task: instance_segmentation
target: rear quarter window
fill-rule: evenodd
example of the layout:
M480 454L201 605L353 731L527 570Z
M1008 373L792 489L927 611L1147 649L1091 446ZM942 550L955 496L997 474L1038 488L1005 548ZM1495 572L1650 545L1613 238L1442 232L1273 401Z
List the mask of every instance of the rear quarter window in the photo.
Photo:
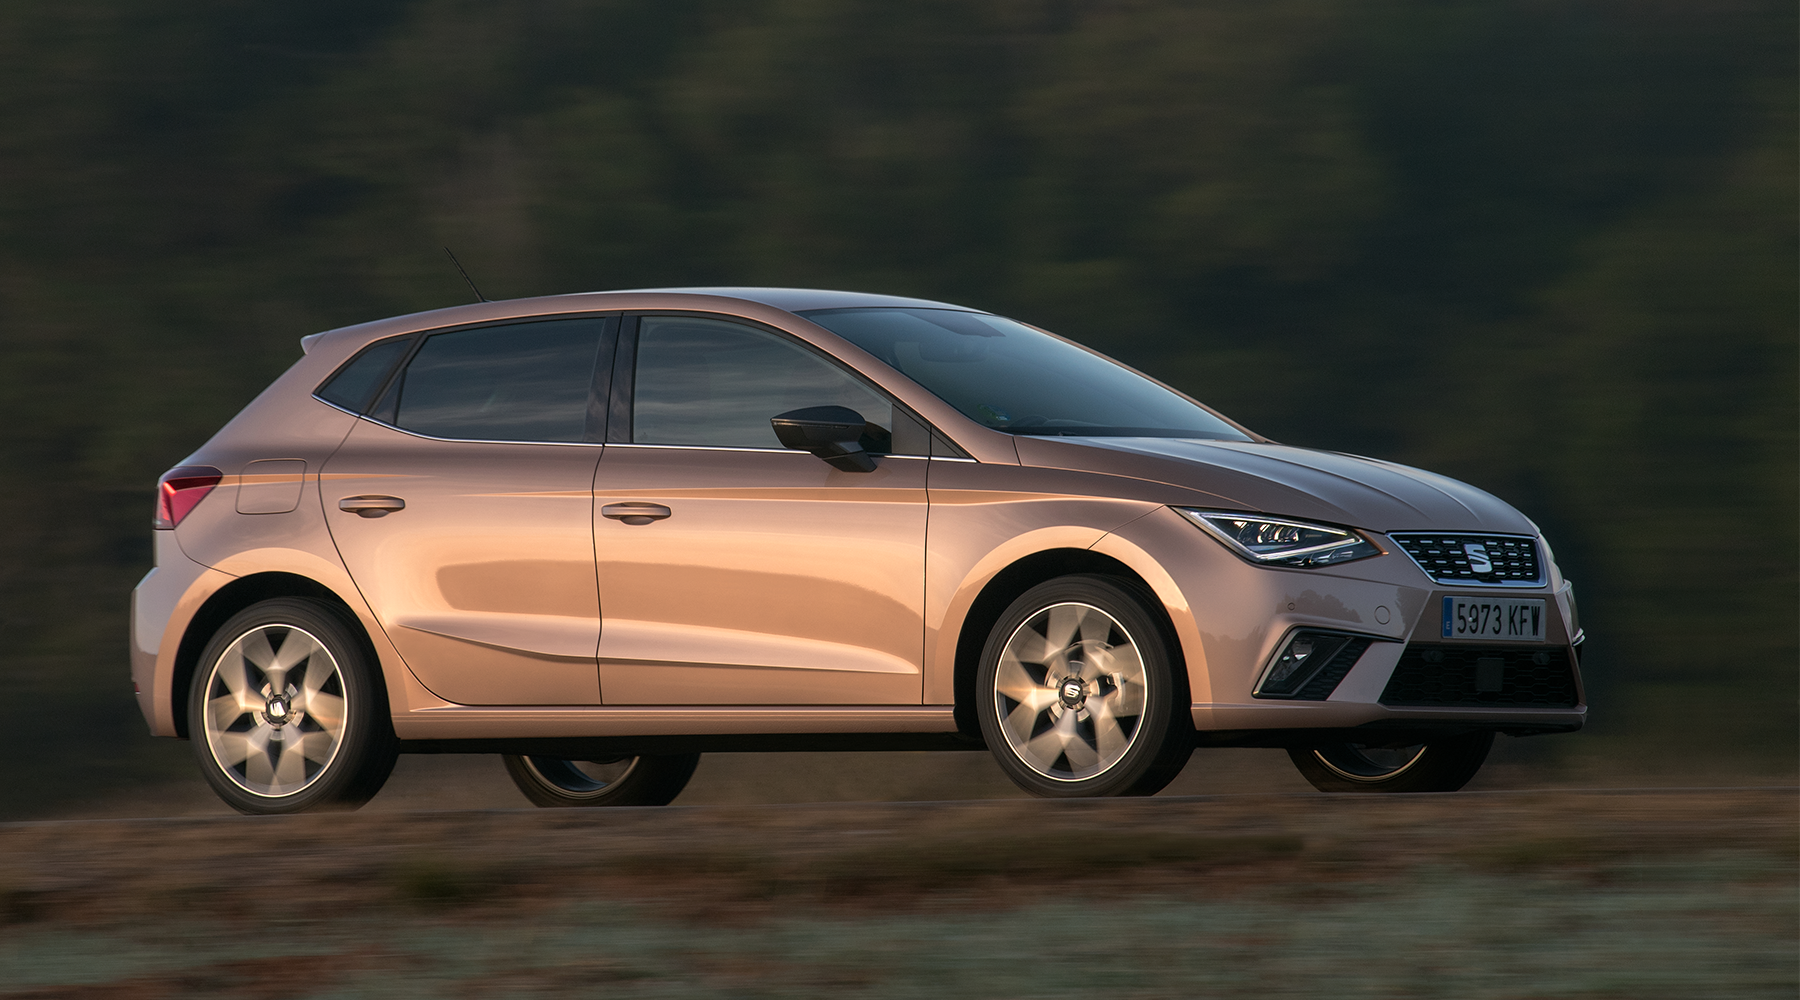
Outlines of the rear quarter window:
M411 341L411 337L399 337L370 344L341 367L315 391L314 395L331 404L356 413L364 413L390 371L404 354Z

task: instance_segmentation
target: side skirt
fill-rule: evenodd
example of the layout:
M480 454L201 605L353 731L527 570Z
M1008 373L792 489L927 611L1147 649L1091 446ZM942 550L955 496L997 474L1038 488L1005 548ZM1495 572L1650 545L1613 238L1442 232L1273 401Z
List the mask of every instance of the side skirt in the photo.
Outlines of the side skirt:
M896 746L912 746L911 739L938 740L958 735L952 706L625 706L619 707L529 706L443 706L396 714L392 719L395 735L407 744L545 740L606 740L634 745L717 737L716 746L750 745L761 740L781 745L802 742L814 737L832 737L839 741L870 740Z
M945 751L985 751L985 742L956 733L798 733L794 734L726 734L666 736L403 740L399 752L421 754L516 754L582 760L616 755L757 752Z

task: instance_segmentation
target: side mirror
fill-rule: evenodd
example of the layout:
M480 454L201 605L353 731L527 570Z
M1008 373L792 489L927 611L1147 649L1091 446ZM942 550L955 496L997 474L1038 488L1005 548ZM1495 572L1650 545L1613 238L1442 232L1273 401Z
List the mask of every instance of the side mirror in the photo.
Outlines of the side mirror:
M778 439L785 448L807 451L838 469L851 472L873 472L876 468L875 460L858 443L866 428L866 422L860 413L847 407L833 405L802 408L783 413L771 418L771 424Z

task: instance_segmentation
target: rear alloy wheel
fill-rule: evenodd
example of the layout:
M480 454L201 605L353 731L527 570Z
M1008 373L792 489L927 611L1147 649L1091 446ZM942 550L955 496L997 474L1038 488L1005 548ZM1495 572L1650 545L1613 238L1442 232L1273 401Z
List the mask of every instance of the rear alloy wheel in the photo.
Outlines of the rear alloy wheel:
M263 601L237 614L216 633L202 655L190 690L188 712L189 734L204 777L226 804L247 814L283 814L319 809L359 807L378 791L394 767L396 748L372 655L344 614L321 601L294 598Z
M1008 777L1026 791L1045 797L1087 797L1155 794L1178 774L1192 753L1193 741L1187 699L1171 661L1172 644L1138 592L1111 578L1081 575L1058 578L1031 589L1012 604L991 632L977 673L977 709L983 737Z
M1492 746L1494 733L1479 732L1407 746L1391 747L1344 743L1318 748L1289 748L1288 754L1301 774L1318 790L1328 792L1451 792L1463 788L1480 769Z
M618 756L581 760L539 756L504 755L507 772L521 792L539 807L659 806L669 804L685 787L699 763L700 754Z

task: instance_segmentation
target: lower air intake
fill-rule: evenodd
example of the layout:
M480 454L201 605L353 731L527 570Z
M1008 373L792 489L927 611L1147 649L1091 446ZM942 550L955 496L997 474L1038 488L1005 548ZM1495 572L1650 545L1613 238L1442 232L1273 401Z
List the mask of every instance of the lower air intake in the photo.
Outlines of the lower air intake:
M1414 643L1405 649L1379 701L1393 707L1415 706L1574 708L1578 703L1574 668L1567 647L1468 647L1459 645Z

